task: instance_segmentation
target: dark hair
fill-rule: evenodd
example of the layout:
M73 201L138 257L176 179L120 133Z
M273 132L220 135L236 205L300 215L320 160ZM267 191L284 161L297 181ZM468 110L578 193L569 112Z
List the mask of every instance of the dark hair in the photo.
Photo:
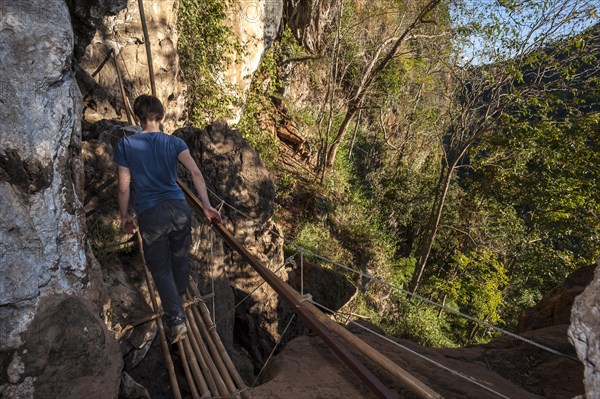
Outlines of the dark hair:
M160 122L164 117L165 113L163 105L157 97L149 95L141 95L136 98L133 106L135 115L138 118L142 125L144 125L149 121L156 121Z

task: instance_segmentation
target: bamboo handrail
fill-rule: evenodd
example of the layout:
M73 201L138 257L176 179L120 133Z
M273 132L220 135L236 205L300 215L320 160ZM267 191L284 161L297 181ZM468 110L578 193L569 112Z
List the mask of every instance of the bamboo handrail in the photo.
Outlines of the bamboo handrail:
M151 48L148 30L146 21L144 8L143 4L143 0L138 0L138 4L140 15L145 44L147 58L149 77L150 77L151 91L152 95L156 97L156 87L153 68L153 62L151 52Z
M126 94L123 81L123 77L117 64L116 54L114 49L110 50L114 65L117 75L121 94L124 105L126 115L129 125L133 124L132 116L133 112L131 111L129 101Z
M258 259L242 246L222 224L213 224L213 229L219 233L226 243L240 254L263 278L292 308L328 345L365 383L371 390L382 399L398 398L397 394L388 389L379 379L360 362L358 358L345 347L336 334L334 334L319 321L309 309L311 307L318 311L314 306L309 304L295 291L288 285L284 283L270 270L262 265ZM182 188L190 205L203 215L201 203L193 193L179 178L178 183Z
M161 317L157 317L158 328L163 352L167 366L167 370L175 399L182 399L176 375L173 362L169 350L169 346L164 329L163 321ZM154 288L152 284L152 279L149 271L147 267L143 250L143 245L141 233L140 234L139 229L136 233L143 267L149 291L154 312L156 313L159 307L157 302Z

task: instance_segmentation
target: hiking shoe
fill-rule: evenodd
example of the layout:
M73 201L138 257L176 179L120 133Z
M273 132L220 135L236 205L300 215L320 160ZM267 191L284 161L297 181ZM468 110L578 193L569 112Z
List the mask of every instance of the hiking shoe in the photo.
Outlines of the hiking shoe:
M174 344L178 342L184 338L187 332L187 328L184 322L183 321L179 323L174 325L171 330L171 343Z

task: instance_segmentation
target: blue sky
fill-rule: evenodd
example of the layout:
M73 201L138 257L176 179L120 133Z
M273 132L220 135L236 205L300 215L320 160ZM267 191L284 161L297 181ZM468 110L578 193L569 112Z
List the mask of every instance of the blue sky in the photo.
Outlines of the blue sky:
M463 40L456 42L457 48L460 52L460 63L466 64L470 63L477 64L496 61L526 52L533 47L546 44L572 33L578 33L599 22L598 13L600 6L600 0L451 0L450 9L455 28L473 27L473 33L462 36Z

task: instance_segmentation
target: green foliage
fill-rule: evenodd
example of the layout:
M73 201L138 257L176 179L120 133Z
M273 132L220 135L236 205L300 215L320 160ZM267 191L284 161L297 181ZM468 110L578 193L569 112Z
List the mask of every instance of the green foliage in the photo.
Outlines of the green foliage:
M182 71L188 87L189 107L189 117L192 123L201 124L230 116L231 108L237 101L234 89L222 80L222 74L232 54L243 51L232 32L224 25L228 3L216 0L180 0L179 5L177 26L179 32L178 51Z
M413 302L398 300L398 311L393 313L394 317L387 315L380 314L377 318L377 323L385 330L387 334L404 338L410 339L424 346L439 347L456 347L457 345L449 336L448 332L450 328L447 322L444 318L438 317L438 311L430 306L412 303Z
M287 24L282 27L279 39L275 46L280 49L280 53L290 59L300 58L308 55L308 53L298 42L294 36L289 26Z
M397 337L409 339L421 345L433 347L458 347L457 343L452 340L449 334L450 326L443 317L439 317L437 310L427 305L407 300L404 295L397 293L391 294L385 304L378 304L374 297L363 293L355 297L353 305L357 312L369 317L370 321L382 328L386 334Z
M254 77L245 102L242 117L237 126L246 140L259 152L262 161L269 167L273 166L278 155L278 143L274 133L269 132L274 129L275 121L272 99L276 94L280 88L280 82L278 74L277 61L277 55L275 50L271 48L264 54L259 67Z
M272 47L268 49L262 57L260 65L253 78L244 106L242 117L237 127L243 134L245 139L258 151L263 162L269 167L273 167L278 155L278 142L273 130L280 119L274 107L273 100L279 98L283 87L280 68L282 53L294 56L302 53L292 36L289 28L284 28L279 41L275 42Z
M296 244L311 252L339 263L350 263L351 258L350 254L336 238L332 236L331 232L326 227L321 224L307 221L301 225L294 240ZM310 252L306 255L313 261L317 262L317 258L311 258Z
M509 281L504 293L505 300L503 316L509 326L516 325L516 316L523 307L530 306L574 270L593 263L600 254L600 224L599 213L600 199L597 188L600 183L600 173L597 160L600 155L600 148L596 133L599 128L597 112L594 108L600 95L595 76L598 70L597 63L586 61L596 59L599 50L596 45L599 32L597 28L531 53L525 57L513 92L506 98L511 104L493 131L494 135L478 142L469 153L473 170L463 181L471 194L491 204L505 204L489 211L506 222L499 233L504 235L502 248L498 248L497 253L502 255L508 271ZM512 207L513 215L508 219L508 213L496 213ZM532 81L534 76L538 83Z
M508 305L511 309L531 303L531 299L540 297L573 270L593 263L600 255L600 221L598 217L600 206L600 199L597 188L600 183L600 173L597 160L600 155L600 144L595 133L600 127L594 114L579 114L582 104L577 97L560 95L558 90L559 95L541 97L519 103L520 107L511 115L504 118L502 128L491 142L476 148L478 172L471 177L473 191L486 194L491 199L504 203L512 203L522 226L519 243L515 243L511 250L511 263L519 265L511 270L511 283L507 292ZM591 84L584 95L591 98L600 94ZM564 121L556 121L556 115L562 115Z
M450 272L430 279L433 291L441 298L445 296L447 300L456 305L461 312L492 324L498 324L502 322L500 314L503 303L503 291L508 282L507 271L496 255L485 250L479 252L463 253L456 253L450 267Z
M514 326L521 308L532 305L566 274L600 256L599 141L596 133L600 130L598 114L589 114L590 106L598 97L598 79L591 76L581 86L582 69L598 63L585 40L574 40L571 45L581 53L556 60L549 50L528 52L517 39L521 25L504 25L502 18L513 18L522 5L511 0L493 4L506 12L493 16L488 9L462 9L465 25L455 27L452 48L449 37L441 31L450 24L444 10L430 17L442 24L424 24L414 37L425 36L426 40L410 39L374 81L348 128L332 169L316 187L309 187L313 198L305 204L304 214L292 240L309 251L356 268L401 288L406 285L414 271L419 247L430 222L432 205L440 193L440 177L449 160L458 160L419 293L486 322ZM409 11L405 2L381 0L362 8L357 2L345 2L342 14L324 38L324 53L309 61L314 68L300 82L314 89L315 98L296 105L288 101L288 117L310 134L309 142L323 154L342 122L346 107L385 38L399 34L401 20ZM236 99L219 88L218 74L229 53L240 50L223 24L225 6L213 0L206 2L187 0L180 2L181 62L192 92L192 116L199 121L225 116ZM428 305L406 299L406 295L372 283L353 303L391 334L409 338L430 346L453 346L490 339L493 335L470 322ZM291 61L308 56L285 26L277 42L265 53L245 101L242 118L237 127L271 169L277 168L278 144L273 130L282 117L274 110L273 101L282 99ZM293 195L300 182L311 177L279 173L277 200ZM495 93L502 108L493 121L482 119L479 111ZM533 80L536 71L555 67L557 81ZM502 64L480 66L484 60L503 60ZM547 3L539 2L532 9L545 10ZM462 156L461 145L473 146ZM461 43L463 52L450 55ZM489 17L468 19L486 13ZM290 247L285 252L290 255L296 251ZM522 57L511 60L520 50ZM325 93L335 93L332 101ZM479 68L461 68L475 64Z
M296 188L298 181L296 177L290 173L285 172L281 173L277 182L276 193L277 191L277 196L280 200L289 196L293 194Z

